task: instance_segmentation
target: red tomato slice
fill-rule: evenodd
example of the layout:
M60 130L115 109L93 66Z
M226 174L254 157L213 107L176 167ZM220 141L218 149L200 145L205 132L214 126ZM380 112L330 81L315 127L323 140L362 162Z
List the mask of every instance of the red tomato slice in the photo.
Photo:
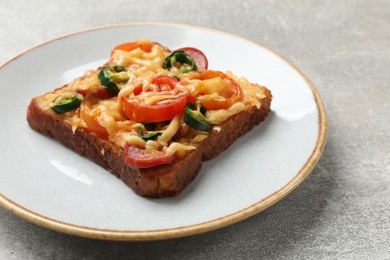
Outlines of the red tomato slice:
M88 128L85 128L86 131L95 133L99 137L107 139L108 137L108 133L106 129L101 125L100 124L96 118L96 116L91 112L89 108L83 105L81 105L80 110L80 118L86 123L87 127Z
M208 61L206 56L203 52L198 49L191 47L185 47L179 49L185 52L189 55L191 56L191 57L195 62L198 68L206 69L207 71L208 67Z
M158 90L159 92L173 90L178 82L179 81L175 78L168 76L162 75L158 75L153 78L152 83L158 86ZM138 95L141 94L142 90L142 83L134 88L133 93L134 95Z
M242 99L242 92L240 87L237 82L224 73L219 71L214 71L208 70L210 71L205 71L200 73L199 80L205 80L217 77L219 77L229 82L231 84L227 84L228 89L225 90L224 93L218 93L225 97L225 100L218 100L200 97L200 102L207 110L211 110L224 109L228 108L238 101Z
M187 102L187 96L189 95L183 93L176 98L167 102L161 103L157 103L153 105L144 105L133 99L127 97L123 97L122 102L122 108L125 115L129 118L136 122L140 122L144 123L149 122L160 122L164 121L171 120L177 115L181 115L184 113L184 109Z
M144 168L148 168L161 165L170 164L174 162L175 158L174 154L168 156L165 152L159 151L146 151L145 149L135 146L126 144L124 148L124 160L127 165L132 168L137 169Z
M178 82L179 81L175 78L169 76L161 75L157 75L152 81L152 83L157 85L159 87L159 91L168 90L173 90ZM164 86L169 86L169 89L165 89Z
M128 51L128 52L133 50L137 48L139 48L144 51L146 52L150 52L155 44L153 43L141 43L137 41L138 42L128 42L121 44L117 46L112 50L111 55L112 56L115 50L121 50Z
M150 105L143 104L139 99L133 99L129 97L122 97L122 109L125 115L129 118L136 122L160 122L164 121L171 120L177 115L181 115L184 113L184 109L188 99L188 94L184 93L179 93L176 98L167 100ZM175 88L176 83L177 84L178 80L172 77L163 75L157 75L152 81L152 83L157 85L159 92L165 91L169 91ZM136 87L133 93L138 96L141 95L142 86Z

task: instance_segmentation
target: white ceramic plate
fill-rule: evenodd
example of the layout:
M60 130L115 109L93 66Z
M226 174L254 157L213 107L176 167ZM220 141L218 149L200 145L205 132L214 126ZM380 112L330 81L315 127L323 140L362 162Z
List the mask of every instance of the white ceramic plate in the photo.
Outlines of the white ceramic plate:
M27 50L1 65L0 70L1 85L0 110L2 114L1 140L0 205L26 220L57 231L86 237L115 240L152 240L186 236L212 230L235 223L257 213L274 204L298 186L310 172L319 158L325 143L327 126L323 104L316 90L300 71L278 54L262 46L242 38L222 32L204 28L170 24L128 24L96 28L63 36L46 42ZM232 147L215 159L203 164L202 170L194 182L179 197L163 199L149 199L138 196L121 181L87 159L80 156L51 139L30 129L25 119L26 109L31 98L47 92L68 82L88 69L93 69L104 62L113 47L122 42L136 40L140 38L149 38L173 49L185 46L193 46L202 50L208 57L210 70L233 70L237 75L246 76L249 80L269 87L273 94L272 112L265 121L234 143Z

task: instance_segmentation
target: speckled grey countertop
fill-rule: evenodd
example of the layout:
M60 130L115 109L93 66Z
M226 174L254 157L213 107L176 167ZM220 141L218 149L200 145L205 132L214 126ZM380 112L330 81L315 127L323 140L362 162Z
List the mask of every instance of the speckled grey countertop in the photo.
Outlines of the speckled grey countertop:
M182 259L360 259L390 259L390 28L390 1L384 0L316 1L312 0L282 1L198 1L169 0L165 1L94 1L90 0L50 1L10 1L0 0L0 63L30 46L62 34L101 25L134 22L160 22L181 23L206 26L242 36L269 47L282 54L304 72L318 90L325 104L328 118L328 140L321 159L309 177L293 192L284 199L264 212L232 226L205 234L179 239L142 243L107 242L74 237L45 229L25 221L0 208L0 259L141 259L145 258Z

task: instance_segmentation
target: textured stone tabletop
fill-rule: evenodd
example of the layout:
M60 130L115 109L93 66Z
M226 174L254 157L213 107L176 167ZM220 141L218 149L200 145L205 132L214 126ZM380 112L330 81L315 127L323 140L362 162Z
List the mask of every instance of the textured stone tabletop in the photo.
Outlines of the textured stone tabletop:
M363 0L337 1L304 0L290 1L219 1L213 0L183 1L177 0L155 1L94 1L90 0L48 1L10 1L0 0L0 63L31 46L53 37L83 29L103 25L133 22L163 22L191 24L214 28L245 37L262 44L280 53L300 68L312 82L319 92L325 104L328 120L328 135L327 144L320 160L311 174L299 187L284 199L269 209L242 222L213 232L186 238L144 243L130 243L101 241L70 236L45 229L20 219L4 209L0 209L0 259L149 259L153 258L177 259L390 259L390 1L382 0L369 1ZM2 87L12 92L12 86Z

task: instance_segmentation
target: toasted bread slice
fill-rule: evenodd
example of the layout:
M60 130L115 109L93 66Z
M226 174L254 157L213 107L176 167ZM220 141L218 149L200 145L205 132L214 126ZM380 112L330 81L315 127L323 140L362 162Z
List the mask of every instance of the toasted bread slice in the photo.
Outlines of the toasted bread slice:
M123 149L80 128L73 133L71 126L64 124L62 117L46 111L39 108L39 97L32 100L27 111L27 120L31 127L37 131L53 137L78 153L87 157L109 171L114 175L121 179L139 195L151 197L162 197L175 196L181 192L197 175L201 168L202 161L212 159L216 157L223 151L227 149L236 139L252 129L256 125L263 121L269 113L272 96L269 90L263 87L265 98L261 100L261 105L260 110L253 106L250 110L245 110L233 116L220 125L220 129L211 131L208 137L199 143L196 149L188 153L185 157L178 160L171 164L142 169L134 169L127 166L124 161L123 154Z
M158 198L178 195L198 174L202 165L202 161L214 158L226 149L242 135L246 133L266 118L270 111L272 96L270 91L266 87L250 84L250 90L256 92L256 105L246 104L244 109L230 115L226 119L215 125L200 139L191 143L191 148L181 155L176 157L173 163L142 168L130 167L124 157L124 147L106 136L101 135L84 127L82 122L80 127L75 127L75 123L70 123L75 116L78 121L82 121L79 109L69 113L59 114L48 108L47 104L48 96L55 96L56 93L69 88L68 84L54 91L32 99L27 110L27 120L32 129L52 137L81 155L85 156L121 179L139 195ZM179 142L187 132L179 130L174 135L171 141Z

